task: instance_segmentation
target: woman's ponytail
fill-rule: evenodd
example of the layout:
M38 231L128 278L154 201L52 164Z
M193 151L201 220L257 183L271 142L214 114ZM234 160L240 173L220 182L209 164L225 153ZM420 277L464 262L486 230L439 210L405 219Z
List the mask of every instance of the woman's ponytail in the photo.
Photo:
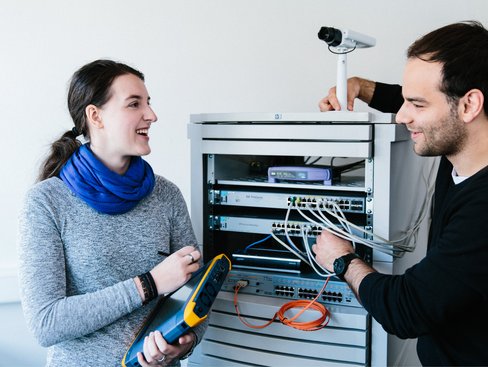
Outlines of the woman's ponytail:
M37 181L42 181L52 177L58 176L61 169L75 151L81 146L81 142L77 139L78 134L75 128L66 132L57 140L51 145L50 153L41 166L39 175Z

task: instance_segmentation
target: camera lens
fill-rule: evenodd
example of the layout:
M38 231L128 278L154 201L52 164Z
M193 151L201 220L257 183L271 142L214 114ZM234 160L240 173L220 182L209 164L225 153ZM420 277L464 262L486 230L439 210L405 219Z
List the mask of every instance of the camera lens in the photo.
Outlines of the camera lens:
M320 31L318 33L318 38L324 41L329 45L335 47L333 46L338 46L342 41L342 34L340 30L332 27L321 27Z

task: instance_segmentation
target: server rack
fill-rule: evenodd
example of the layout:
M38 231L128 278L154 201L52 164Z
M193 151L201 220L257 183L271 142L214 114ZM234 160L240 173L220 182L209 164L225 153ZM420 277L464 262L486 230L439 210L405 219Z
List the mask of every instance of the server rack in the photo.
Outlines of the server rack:
M432 163L414 154L408 132L403 126L394 124L394 115L362 112L329 112L325 113L271 114L192 114L188 130L191 141L192 180L191 203L192 221L206 261L222 251L233 259L234 267L214 305L208 330L202 342L189 359L189 366L219 366L373 365L382 366L398 362L397 352L402 348L400 340L389 336L361 306L345 283L333 277L319 301L331 311L331 320L327 328L311 332L293 329L277 322L264 329L249 328L239 321L233 302L233 290L238 280L245 280L250 284L238 294L241 314L252 323L259 325L270 318L287 301L301 299L313 299L325 281L304 264L298 264L266 236L272 231L279 234L285 225L294 241L299 241L298 229L305 225L307 220L288 209L290 202L299 199L303 206L335 202L351 222L388 240L402 236L415 220L427 190L419 180ZM335 175L332 181L298 179L280 171L288 167L298 167L306 171L313 160L332 168L352 166L351 171ZM409 264L409 254L397 261L392 256L359 244L356 250L379 271L392 274ZM310 245L321 230L310 225L307 240ZM249 261L245 246L261 241L264 245L257 246ZM425 253L425 234L421 233L416 251ZM271 179L268 168L278 168L278 179ZM307 311L305 317L314 318L314 311Z

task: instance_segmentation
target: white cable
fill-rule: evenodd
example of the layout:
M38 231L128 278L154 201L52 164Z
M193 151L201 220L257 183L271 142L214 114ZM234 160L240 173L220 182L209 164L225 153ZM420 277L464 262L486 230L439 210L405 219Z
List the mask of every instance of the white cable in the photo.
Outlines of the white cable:
M305 249L306 249L307 255L310 261L310 264L313 269L318 276L325 277L325 278L334 276L337 274L329 272L325 267L324 267L316 261L312 253L311 252L308 242L307 233L307 229L302 229L302 237ZM326 273L322 273L315 267L314 263L322 270Z
M298 208L295 208L302 216L304 218L311 223L314 224L322 229L330 232L346 240L351 240L350 234L344 231L339 227L338 227L328 219L324 223L323 221L319 223L313 220L307 216L297 207Z
M381 242L366 240L367 242L375 245L391 247L396 247L400 250L408 251L410 248L404 245L395 245L395 242L402 242L399 240L389 241L385 239L380 236L373 233L346 220L343 212L338 205L334 202L332 202L334 212L326 208L323 210L344 224L347 224L347 228L350 226L361 232L372 237L380 240ZM365 239L353 234L349 227L349 234L351 235L351 239L357 239L363 241ZM325 217L320 210L319 213L322 217ZM414 228L418 228L419 224L415 224ZM403 240L408 237L404 236ZM340 215L336 214L338 211Z
M272 230L271 235L278 243L284 247L289 251L302 260L306 263L311 266L311 265L307 259L303 257L300 253L297 252L285 243L275 235L273 231Z
M291 212L292 203L291 200L286 213L284 223L284 229L286 238L289 244L298 252L300 252L289 236L288 231L288 221L290 212Z
M296 209L305 219L314 224L334 234L339 237L352 242L362 243L363 244L390 255L397 256L395 251L399 251L391 246L393 245L376 243L366 239L357 236L347 232L343 230L343 228L339 227L335 224L325 217L325 221L321 223L314 221L308 217L296 206ZM330 213L335 216L335 213ZM366 233L371 234L371 233L366 231ZM331 211L325 210L329 213ZM362 230L360 227L357 228Z
M346 232L352 235L352 231L350 227L350 222L347 221L344 214L338 205L335 201L331 201L329 202L333 205L334 212L338 211L340 215L337 218L340 222L342 225L346 227ZM326 220L326 218L323 214L319 207L318 211L320 216ZM354 249L356 248L354 239L353 241L352 239L352 245ZM325 208L327 207L326 205Z
M415 246L409 244L412 237L416 237L419 227L426 215L428 208L427 204L430 200L432 190L426 181L425 176L422 176L427 187L426 197L422 205L416 221L412 227L399 239L389 241L348 221L340 207L333 201L328 201L324 204L331 204L333 210L327 209L327 205L323 205L323 210L319 208L312 209L310 205L306 204L307 210L323 223L333 229L336 234L341 234L340 237L361 243L393 256L401 256L403 252L415 250ZM323 215L322 211L324 211L339 221L347 230L347 232L334 224L328 218ZM368 240L353 234L350 228L351 226L358 231L369 236L372 236L373 240ZM303 214L297 206L297 211L308 220L310 219ZM316 215L315 210L319 212L320 217ZM316 220L311 222L317 224Z
M339 237L352 242L353 246L358 243L395 257L400 257L406 252L413 252L416 246L415 241L417 237L419 228L430 208L429 204L432 197L435 185L430 183L436 162L434 161L429 170L428 177L425 177L425 171L422 172L422 178L426 188L426 194L414 223L401 237L392 240L388 240L347 220L343 211L335 201L327 201L317 202L316 208L312 208L307 202L304 207L317 219L315 220L304 214L302 210L296 204L294 200L290 201L285 218L284 230L289 246L282 241L272 232L271 234L275 240L306 263L311 266L318 275L324 277L332 276L327 270L317 263L310 249L307 238L308 234L308 230L302 226L300 226L301 235L308 260L304 258L303 254L296 246L291 239L288 230L288 223L291 210L293 206L302 217L309 223L323 230L329 231ZM364 235L372 237L370 239L353 234L353 229ZM325 212L340 223L338 225L325 216L323 212ZM322 273L315 267L314 263L318 265L326 274ZM327 206L332 206L332 209L328 209ZM323 208L318 207L322 203Z

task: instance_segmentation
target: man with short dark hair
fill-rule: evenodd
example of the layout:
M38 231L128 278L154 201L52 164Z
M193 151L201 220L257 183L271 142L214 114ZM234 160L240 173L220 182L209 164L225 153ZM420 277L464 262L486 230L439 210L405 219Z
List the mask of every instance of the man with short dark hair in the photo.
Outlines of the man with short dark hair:
M410 132L416 154L423 156L441 156L434 198L434 206L427 253L424 259L401 275L382 275L360 259L350 256L346 257L346 269L342 276L347 281L366 309L388 332L403 338L418 338L417 351L422 365L486 365L488 361L488 238L486 231L488 224L488 103L485 99L488 94L488 32L479 22L463 22L449 25L433 31L414 42L409 48L402 87L382 84L359 78L348 79L348 109L352 109L354 98L359 98L384 112L397 112L396 121L405 125ZM352 244L324 230L313 247L317 261L331 271L335 260L354 252ZM322 111L339 109L334 88L319 104Z

